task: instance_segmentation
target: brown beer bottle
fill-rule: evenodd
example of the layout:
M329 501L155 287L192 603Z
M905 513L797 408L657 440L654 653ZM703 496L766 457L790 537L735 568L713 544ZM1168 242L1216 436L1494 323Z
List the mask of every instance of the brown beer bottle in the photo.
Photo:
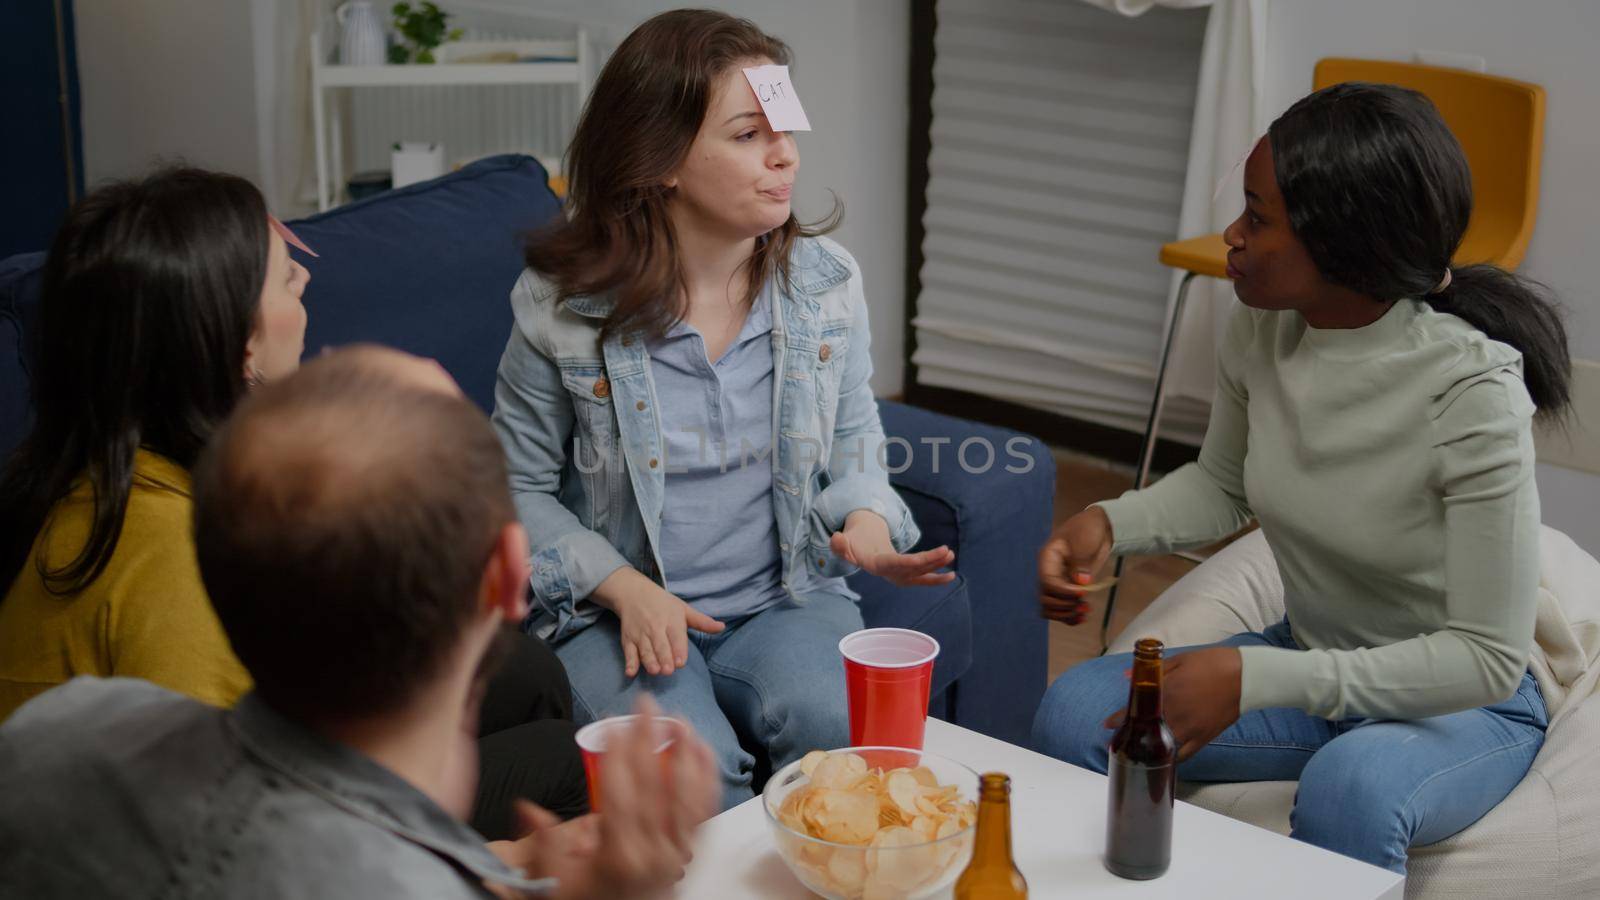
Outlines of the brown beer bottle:
M1153 879L1165 873L1169 866L1175 793L1177 744L1162 715L1163 644L1158 640L1142 639L1136 643L1127 716L1111 740L1108 764L1109 787L1105 867L1116 876L1139 880Z
M974 852L970 863L957 880L954 889L954 900L1025 900L1028 895L1027 883L1013 861L1010 825L1010 778L1001 773L986 773L981 777Z

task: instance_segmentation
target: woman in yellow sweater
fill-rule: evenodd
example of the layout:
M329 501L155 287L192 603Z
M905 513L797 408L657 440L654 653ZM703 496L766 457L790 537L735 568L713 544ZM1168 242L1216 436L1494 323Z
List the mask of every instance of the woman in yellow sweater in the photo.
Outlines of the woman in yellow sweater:
M52 246L44 271L33 387L34 428L0 473L0 705L0 721L38 694L80 675L137 677L219 706L232 706L251 686L211 607L194 555L189 471L206 440L252 384L285 376L298 367L307 318L300 299L311 276L288 253L289 230L269 216L260 193L243 178L188 169L175 169L98 190L74 207ZM487 685L478 720L481 778L472 824L491 840L513 837L512 799L527 798L566 818L587 809L584 775L575 745L570 684L558 659L542 642L513 633Z
M290 255L255 186L234 176L178 169L97 191L74 208L54 241L43 272L39 345L32 379L35 425L0 477L0 696L0 721L37 694L79 675L139 677L217 705L231 705L251 686L209 604L193 555L189 469L213 430L253 382L286 374L298 365L307 320L300 298L310 276Z

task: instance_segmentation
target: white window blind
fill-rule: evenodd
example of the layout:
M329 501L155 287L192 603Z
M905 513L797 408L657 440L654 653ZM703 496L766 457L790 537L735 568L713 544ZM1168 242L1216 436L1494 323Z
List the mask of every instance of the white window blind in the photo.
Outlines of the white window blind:
M1160 245L1176 238L1206 12L1157 9L1131 20L1073 0L938 0L934 44L931 144L920 293L915 317L917 382L957 389L1129 430L1142 431L1153 387L1162 326L1174 278L1156 259ZM1163 414L1162 435L1197 443L1205 428L1206 407L1172 398Z

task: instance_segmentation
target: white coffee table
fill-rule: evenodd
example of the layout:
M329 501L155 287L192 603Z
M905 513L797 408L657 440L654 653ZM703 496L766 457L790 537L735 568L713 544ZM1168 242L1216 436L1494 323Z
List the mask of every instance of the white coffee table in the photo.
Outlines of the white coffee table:
M1165 876L1145 883L1119 879L1103 869L1105 777L933 718L928 720L925 748L981 771L1003 771L1012 777L1014 858L1029 883L1031 898L1173 898L1177 900L1260 898L1307 900L1403 900L1404 877L1183 802L1176 804L1173 863ZM700 831L695 858L677 895L683 898L813 898L793 876L775 850L759 796L710 820Z

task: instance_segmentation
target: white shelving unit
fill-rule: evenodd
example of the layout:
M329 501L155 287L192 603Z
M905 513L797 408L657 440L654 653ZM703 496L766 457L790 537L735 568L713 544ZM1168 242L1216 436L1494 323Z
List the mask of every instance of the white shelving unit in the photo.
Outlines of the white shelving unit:
M333 206L343 181L342 162L343 135L339 116L330 107L330 91L340 89L431 86L532 85L570 84L575 91L580 108L587 94L588 40L581 29L574 40L536 40L509 42L447 44L437 49L438 63L366 66L350 66L327 63L319 32L311 35L312 82L311 86L316 154L319 210L325 211ZM528 62L476 63L451 61L493 51L509 51L525 57L547 58Z

